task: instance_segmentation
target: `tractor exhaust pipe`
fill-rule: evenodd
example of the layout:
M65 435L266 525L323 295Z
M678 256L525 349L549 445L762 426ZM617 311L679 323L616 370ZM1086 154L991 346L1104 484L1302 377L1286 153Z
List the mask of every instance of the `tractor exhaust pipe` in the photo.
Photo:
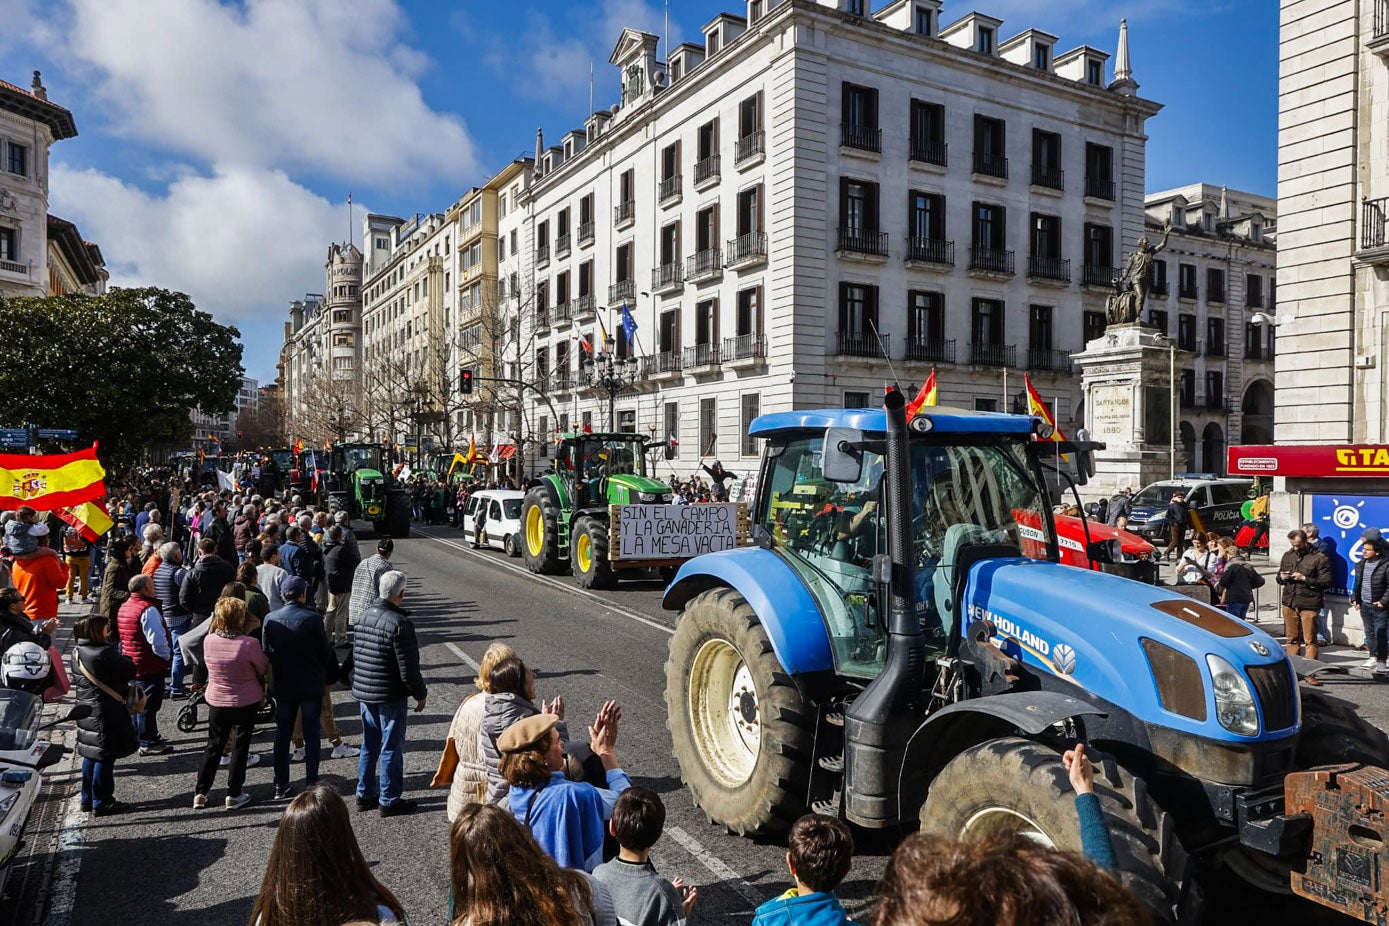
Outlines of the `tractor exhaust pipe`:
M845 816L858 825L881 828L898 824L898 785L906 744L922 713L925 646L916 611L915 557L911 529L912 521L910 452L904 396L894 389L883 399L887 422L886 456L882 490L889 556L891 562L885 668L846 710L844 802Z

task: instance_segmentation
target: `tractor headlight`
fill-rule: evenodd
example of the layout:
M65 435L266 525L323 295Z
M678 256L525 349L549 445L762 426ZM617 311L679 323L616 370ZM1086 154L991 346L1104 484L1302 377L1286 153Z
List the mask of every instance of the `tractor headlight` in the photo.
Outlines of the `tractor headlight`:
M1254 736L1259 733L1259 722L1257 710L1251 690L1243 674L1221 657L1212 654L1207 656L1207 663L1211 674L1215 697L1217 716L1222 727L1239 735Z
M661 495L658 493L650 493L640 492L636 494L638 503L659 503L661 500Z

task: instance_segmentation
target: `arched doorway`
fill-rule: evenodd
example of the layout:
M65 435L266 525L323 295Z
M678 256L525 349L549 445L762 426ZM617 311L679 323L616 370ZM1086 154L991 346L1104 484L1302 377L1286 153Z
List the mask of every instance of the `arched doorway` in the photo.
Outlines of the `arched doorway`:
M1224 474L1226 465L1225 441L1222 428L1217 424L1213 422L1207 425L1203 431L1201 445L1201 460L1200 471Z
M1244 444L1273 444L1274 396L1272 383L1265 379L1259 379L1251 382L1246 389L1241 402L1241 418L1240 441Z
M1196 467L1196 447L1197 443L1195 430L1191 421L1180 421L1178 434L1182 457L1178 462L1178 471L1193 471Z

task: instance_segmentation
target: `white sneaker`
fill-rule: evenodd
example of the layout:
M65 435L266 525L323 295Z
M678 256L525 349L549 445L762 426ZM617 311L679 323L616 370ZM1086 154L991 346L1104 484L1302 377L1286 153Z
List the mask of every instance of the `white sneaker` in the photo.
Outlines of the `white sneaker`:
M225 754L219 758L219 767L226 768L230 766L230 756Z
M1374 674L1389 674L1389 662L1381 661L1376 664L1373 670Z
M360 748L344 743L339 743L332 751L330 755L330 759L339 759L356 757L360 755Z
M1374 657L1370 657L1360 664L1359 668L1368 670L1372 670L1379 666L1385 665Z
M205 809L208 805L208 799L206 794L194 794L192 805L194 810Z
M260 756L254 753L250 753L247 758L246 767L249 768L258 765L260 761ZM219 761L219 767L226 768L230 766L230 755L223 755Z
M231 810L242 808L251 801L251 795L244 791L235 797L227 796L224 801L224 805L226 809Z
M291 757L291 761L296 762L300 762L304 761L306 752L305 747L299 747L294 749Z

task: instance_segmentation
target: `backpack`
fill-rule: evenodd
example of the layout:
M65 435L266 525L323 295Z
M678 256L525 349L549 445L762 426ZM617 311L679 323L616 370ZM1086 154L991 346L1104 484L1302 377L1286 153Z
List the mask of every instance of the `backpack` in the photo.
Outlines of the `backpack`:
M63 548L65 553L74 554L79 554L85 552L87 547L86 541L75 528L69 528L64 532L63 541Z

